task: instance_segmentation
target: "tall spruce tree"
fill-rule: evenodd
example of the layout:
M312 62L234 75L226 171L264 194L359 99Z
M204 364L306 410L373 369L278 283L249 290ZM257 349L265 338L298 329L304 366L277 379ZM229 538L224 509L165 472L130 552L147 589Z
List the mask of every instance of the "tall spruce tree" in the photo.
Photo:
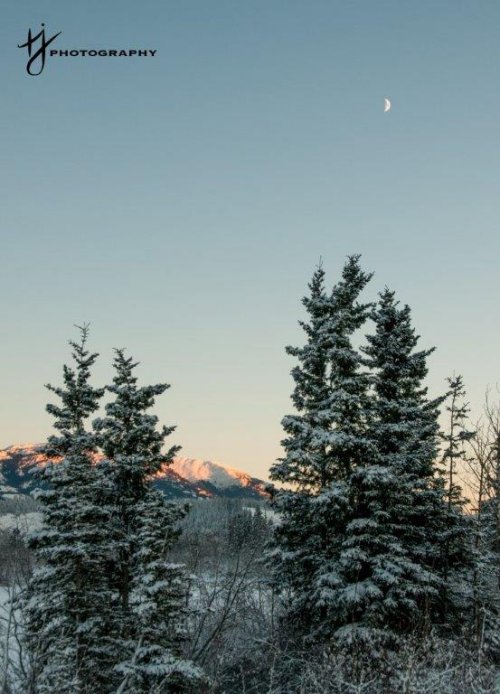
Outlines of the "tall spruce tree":
M155 403L155 397L164 393L170 386L162 384L139 387L134 372L137 364L119 348L115 352L113 384L107 388L115 397L106 406L106 416L93 422L98 440L109 466L110 490L109 504L113 510L110 540L110 585L118 594L114 614L115 649L119 656L116 672L120 679L119 691L123 693L188 691L191 682L200 677L199 671L180 657L181 623L185 615L183 604L186 584L181 567L168 562L168 551L177 536L175 525L184 513L182 507L170 505L152 489L152 478L165 465L170 464L179 447L174 445L166 452L161 452L166 439L176 427L158 427L158 418L149 412Z
M130 357L126 357L123 349L115 351L114 367L115 373L112 384L106 388L115 398L105 406L106 416L93 422L96 436L108 466L110 496L109 502L113 509L112 542L112 580L118 592L123 617L130 613L131 564L136 538L132 528L137 515L137 504L144 500L149 488L151 476L158 472L164 464L171 462L179 447L174 445L166 454L162 452L164 440L174 431L176 427L163 427L157 430L158 418L147 411L153 407L156 396L164 393L170 387L165 384L139 387L134 371L138 364Z
M434 619L442 581L437 568L440 536L446 510L442 491L435 482L439 435L438 414L443 398L429 399L423 382L427 374L427 358L433 350L414 351L419 339L412 326L409 306L399 307L393 292L386 289L380 296L380 302L373 314L376 332L368 337L366 364L371 371L373 394L369 419L370 457L351 474L348 493L351 518L343 538L339 564L339 583L334 602L336 608L337 639L344 644L363 642L374 647L396 645L398 633L413 631Z
M27 645L34 665L34 691L40 694L108 691L108 675L111 655L109 637L110 607L110 593L104 573L109 511L102 501L101 481L93 464L93 456L96 450L95 438L87 427L88 417L97 410L104 389L95 389L90 383L91 369L98 355L87 350L88 326L80 328L81 342L70 342L74 366L63 366L63 387L46 386L60 399L60 404L49 404L46 409L55 419L54 426L58 433L49 438L45 451L52 461L40 473L43 489L38 496L43 511L44 527L31 536L30 543L38 563L28 589L24 607Z
M441 553L439 566L442 576L441 606L443 622L455 631L463 626L463 618L471 602L471 597L467 571L471 566L472 529L469 517L464 514L464 507L466 503L458 477L458 465L467 461L466 444L475 436L475 432L468 428L469 416L469 405L464 399L466 394L462 376L458 375L447 379L449 387L446 408L449 424L441 436L444 446L439 472L438 485L443 489L445 504L445 512L442 529L439 538ZM460 622L454 623L453 618L454 614L459 616Z
M441 465L441 475L444 479L444 484L446 491L446 502L449 509L455 508L462 508L465 502L457 476L457 465L467 459L467 453L464 446L476 435L474 431L468 428L469 416L470 409L468 403L464 401L466 394L462 375L454 376L447 379L449 388L446 409L448 416L448 425L441 437L444 443Z
M310 294L302 300L309 315L309 322L300 323L308 340L302 348L288 347L286 351L300 362L292 371L295 387L292 397L297 413L284 418L282 424L287 436L282 443L286 455L271 468L271 479L293 487L275 492L275 503L283 519L275 532L275 546L271 555L277 587L287 596L287 623L298 636L313 640L322 639L330 634L332 625L331 602L337 585L336 562L338 558L339 540L345 530L348 507L346 483L351 473L367 454L369 443L365 434L365 417L368 381L361 369L361 357L351 344L352 336L365 322L370 305L358 302L359 295L372 277L360 269L359 256L350 256L343 269L341 279L329 294L325 291L323 267L318 267L309 286Z

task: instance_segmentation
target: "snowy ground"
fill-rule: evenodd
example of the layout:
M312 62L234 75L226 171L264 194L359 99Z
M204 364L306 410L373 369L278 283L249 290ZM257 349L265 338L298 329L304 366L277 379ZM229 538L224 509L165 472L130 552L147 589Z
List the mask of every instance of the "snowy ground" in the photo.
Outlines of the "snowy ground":
M271 521L275 525L279 525L281 518L279 514L271 508L267 506L261 506L262 513L266 519ZM244 511L248 511L253 514L257 513L256 512L256 506L249 507L251 506L243 506L242 509Z
M27 512L29 513L20 514L8 513L0 515L0 530L12 530L17 529L24 535L31 531L39 529L42 523L42 514L38 512Z

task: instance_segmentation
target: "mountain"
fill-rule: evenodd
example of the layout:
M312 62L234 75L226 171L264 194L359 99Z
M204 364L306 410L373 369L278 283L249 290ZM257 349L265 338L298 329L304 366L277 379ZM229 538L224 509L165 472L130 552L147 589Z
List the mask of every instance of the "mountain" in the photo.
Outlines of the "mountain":
M192 484L203 485L209 490L213 489L218 491L217 495L228 496L255 496L267 498L267 494L265 490L266 485L262 480L255 478L244 472L212 461L189 458L177 457L171 467L172 471Z
M166 465L154 476L154 484L169 498L223 497L258 498L266 498L265 483L243 472L212 461L191 458L177 457L171 466ZM29 495L37 489L38 482L32 473L46 465L47 459L41 451L41 445L33 444L20 444L0 450L0 497L11 498L21 495Z

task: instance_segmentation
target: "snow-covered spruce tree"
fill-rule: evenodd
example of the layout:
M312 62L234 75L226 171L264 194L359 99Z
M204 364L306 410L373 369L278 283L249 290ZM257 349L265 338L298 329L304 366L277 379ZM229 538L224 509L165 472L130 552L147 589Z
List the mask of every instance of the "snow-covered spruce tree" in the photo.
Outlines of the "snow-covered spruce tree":
M201 675L192 665L181 658L179 645L182 637L181 622L185 615L186 582L181 567L168 562L167 553L177 536L175 525L186 511L181 507L166 503L162 495L153 491L151 478L165 465L170 464L179 447L173 445L166 453L162 453L164 441L176 427L157 427L158 418L149 412L155 402L155 397L165 392L169 386L162 384L139 387L133 370L138 365L119 348L115 352L113 384L106 389L115 396L106 406L106 416L93 422L97 438L107 461L111 490L109 502L113 510L110 552L110 585L117 593L114 612L115 649L117 654L117 673L120 692L170 692L188 690L190 682Z
M393 292L386 289L380 296L380 302L373 314L375 334L368 336L368 346L363 349L367 356L366 363L372 373L373 395L369 420L370 456L352 472L349 483L348 503L351 514L340 552L338 584L334 599L337 642L347 645L362 643L375 649L395 644L398 634L421 628L436 616L442 580L437 567L440 554L440 543L446 508L442 490L436 485L435 476L439 437L438 416L443 397L429 401L423 381L427 373L426 359L433 350L415 351L418 339L412 326L409 306L399 307Z
M58 433L49 438L45 451L52 460L40 474L43 490L39 494L44 520L43 528L31 536L30 544L35 554L37 565L23 604L27 643L34 669L31 687L38 694L107 691L110 660L109 639L110 594L103 570L105 559L109 513L101 498L100 479L96 472L92 457L96 449L94 436L86 428L87 419L97 408L104 390L94 388L90 382L91 369L97 356L86 349L88 326L83 326L79 343L71 342L74 365L64 366L62 387L46 386L59 398L60 404L47 404L47 410L55 419L54 426Z
M131 610L134 616L133 641L134 647L129 658L120 665L119 669L123 676L122 692L167 693L190 692L202 679L202 671L192 663L182 657L182 647L185 636L187 612L187 585L184 565L169 561L169 553L180 533L177 527L179 520L185 515L186 509L178 504L166 503L162 492L149 488L144 499L137 506L136 534L139 541L134 556L135 563L132 573Z
M368 380L361 370L361 357L351 344L352 336L365 322L370 305L358 302L359 295L372 277L360 269L359 256L350 256L344 266L341 279L329 294L325 291L323 267L318 267L309 286L310 294L302 300L309 316L309 322L300 322L308 340L302 348L288 347L286 351L300 362L292 371L295 387L292 397L297 413L284 418L282 424L287 436L282 443L286 455L271 467L271 479L292 487L275 491L275 503L282 520L276 530L271 558L274 568L274 583L286 599L286 625L294 636L313 641L328 638L332 628L332 601L337 583L336 562L349 511L346 484L352 471L368 454L368 442L365 436Z

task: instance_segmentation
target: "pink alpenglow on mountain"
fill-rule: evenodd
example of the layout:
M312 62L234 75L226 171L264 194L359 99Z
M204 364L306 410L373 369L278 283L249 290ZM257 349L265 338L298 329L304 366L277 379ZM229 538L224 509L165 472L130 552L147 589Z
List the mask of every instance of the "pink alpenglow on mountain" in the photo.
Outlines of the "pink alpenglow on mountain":
M264 482L242 471L208 460L178 457L170 466L165 465L154 479L155 484L168 498L219 497L267 498ZM46 464L48 459L41 451L41 444L19 444L0 450L0 497L11 497L29 494L36 490L38 483L32 472Z

